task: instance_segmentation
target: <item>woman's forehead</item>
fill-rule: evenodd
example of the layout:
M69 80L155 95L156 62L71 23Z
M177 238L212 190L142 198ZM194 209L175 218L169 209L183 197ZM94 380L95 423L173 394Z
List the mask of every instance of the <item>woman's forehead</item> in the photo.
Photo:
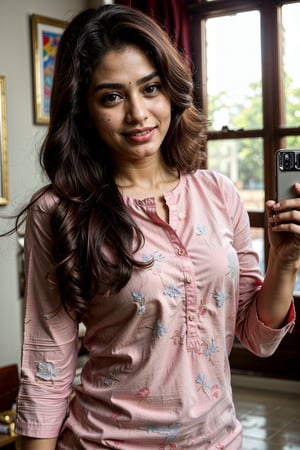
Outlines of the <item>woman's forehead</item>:
M105 54L101 60L96 66L92 75L92 80L97 80L103 83L108 82L124 84L132 83L131 84L140 82L147 77L153 74L157 75L157 70L153 62L149 57L146 52L137 47L131 46L127 46L119 50L110 50Z

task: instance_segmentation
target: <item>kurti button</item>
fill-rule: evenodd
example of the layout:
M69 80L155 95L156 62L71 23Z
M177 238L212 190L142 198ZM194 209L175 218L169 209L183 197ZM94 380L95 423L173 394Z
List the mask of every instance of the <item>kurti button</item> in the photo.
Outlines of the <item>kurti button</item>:
M194 321L195 319L195 315L191 313L191 315L190 313L188 317L189 321Z
M191 275L187 275L186 278L186 283L190 284L191 282L192 284L193 279Z
M183 248L179 248L177 252L179 256L183 256L185 254L185 250Z

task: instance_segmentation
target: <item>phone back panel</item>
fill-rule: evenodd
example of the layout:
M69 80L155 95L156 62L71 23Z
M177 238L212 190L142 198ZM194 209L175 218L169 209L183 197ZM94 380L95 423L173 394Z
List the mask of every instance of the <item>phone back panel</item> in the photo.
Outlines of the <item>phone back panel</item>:
M300 149L291 150L289 149L279 149L276 154L276 179L277 199L278 201L290 198L298 197L296 193L295 194L294 186L296 182L300 182Z

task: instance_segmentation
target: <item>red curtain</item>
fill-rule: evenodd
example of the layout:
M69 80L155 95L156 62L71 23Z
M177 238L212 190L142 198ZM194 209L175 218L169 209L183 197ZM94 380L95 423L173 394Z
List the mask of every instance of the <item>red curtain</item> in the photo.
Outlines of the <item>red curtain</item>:
M139 9L153 17L169 34L173 41L185 56L188 63L190 63L190 54L189 31L188 27L187 4L187 0L164 0L160 1L154 0L115 0L115 3L130 6Z

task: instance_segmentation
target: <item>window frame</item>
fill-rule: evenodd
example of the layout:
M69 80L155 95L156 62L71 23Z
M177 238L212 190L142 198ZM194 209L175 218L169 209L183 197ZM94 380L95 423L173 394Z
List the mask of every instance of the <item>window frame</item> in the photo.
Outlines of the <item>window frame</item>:
M218 0L209 2L204 2L188 5L188 12L190 31L191 55L193 63L195 87L195 97L196 103L204 113L207 113L206 64L205 20L213 17L256 10L260 11L261 19L261 48L263 125L262 129L212 131L208 131L208 140L225 139L235 139L260 137L263 141L264 169L265 199L275 198L275 154L277 149L282 148L284 138L288 136L300 136L300 128L282 127L284 109L281 72L280 68L282 55L281 42L281 12L280 7L286 4L299 3L299 0ZM263 228L265 235L265 262L268 258L268 247L267 230L264 211L249 211L249 215L251 227Z

